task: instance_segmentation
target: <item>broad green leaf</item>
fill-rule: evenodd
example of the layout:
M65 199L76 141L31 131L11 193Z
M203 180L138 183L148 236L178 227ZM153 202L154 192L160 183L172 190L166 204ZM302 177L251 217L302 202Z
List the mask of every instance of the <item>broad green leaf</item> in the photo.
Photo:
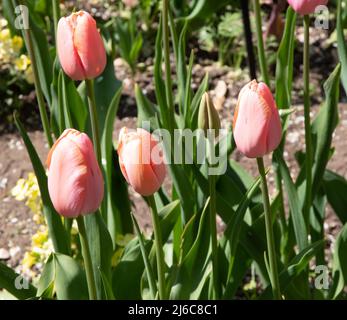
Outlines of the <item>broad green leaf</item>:
M157 110L153 103L150 101L148 99L142 92L141 88L136 83L135 88L135 96L137 107L138 114L137 121L137 126L139 127L143 127L143 121L150 121L151 127L151 129L158 129L153 127L154 123L153 119L155 119L155 116L157 112Z
M143 260L146 272L150 290L152 297L150 298L155 299L157 290L157 287L155 278L153 270L149 260L148 254L145 247L143 236L137 223L136 218L132 215L131 215L139 242Z
M288 200L291 213L291 218L293 222L294 230L298 246L300 251L304 250L307 246L308 242L308 238L305 220L301 210L300 202L297 190L294 183L292 179L288 168L281 154L277 151L275 151L275 158L279 165L280 172L284 182L284 186L288 194Z
M52 299L54 295L54 290L55 272L55 268L53 254L51 254L46 261L41 274L38 284L37 292L37 296L41 298L45 298Z
M131 63L131 65L135 66L134 65L136 62L139 56L140 52L142 48L143 43L143 39L141 34L138 34L136 38L134 39L129 56Z
M337 0L337 15L336 19L337 43L338 48L339 60L341 61L341 65L342 69L341 76L342 84L347 95L347 48L346 39L344 34L342 16L342 3L344 3L345 12L346 12L347 2L344 0Z
M194 200L190 196L194 194L193 188L186 173L183 165L172 163L168 165L168 170L172 179L176 192L179 197L180 201L183 211L183 223L187 222L192 216L194 212ZM163 146L165 154L168 159L173 159L173 151L171 148L171 141L168 141L168 139L163 139ZM159 119L157 115L156 120L156 126L160 127L159 126Z
M154 77L155 91L157 103L159 107L160 112L159 113L160 121L163 125L163 128L168 129L169 127L169 121L168 108L166 98L166 88L162 76L162 62L163 58L162 53L162 22L160 17L157 33L155 45L154 71Z
M88 215L84 217L89 244L95 279L96 285L97 295L98 299L102 299L104 296L105 289L103 286L103 281L101 276L101 272L107 280L111 283L111 261L113 253L113 247L112 240L106 225L105 224L100 213L97 211L96 213Z
M341 66L339 63L328 79L324 84L325 95L326 99L324 105L320 110L312 125L312 132L315 143L315 148L313 172L313 181L312 194L315 195L321 185L321 183L325 169L330 157L330 148L331 146L333 133L338 123L338 112L339 90Z
M114 293L113 295L113 290L108 278L107 277L99 268L99 270L102 281L104 289L104 293L106 300L115 300Z
M108 56L106 66L104 71L99 77L94 80L95 95L98 113L99 127L100 133L104 132L104 127L106 123L106 118L109 106L110 106L113 99L116 91L121 87L121 82L116 79L114 69L113 60Z
M117 204L116 197L121 196L115 191L120 189L119 187L122 182L121 180L116 186L114 177L117 173L115 164L113 160L114 153L113 142L113 135L114 123L116 116L122 91L122 86L116 92L109 106L105 122L105 125L101 141L102 161L106 184L105 197L104 199L107 210L107 218L106 216L107 226L113 242L113 246L115 247L116 239L117 234L124 234L132 231L132 226L129 215L130 215L130 210L121 211ZM126 204L128 197L121 200ZM126 190L126 187L123 182L122 190Z
M2 3L2 12L4 16L8 22L8 28L10 29L11 33L11 35L18 35L20 34L20 30L15 27L15 20L17 17L17 16L14 10L13 1L11 0L3 0Z
M185 93L187 77L186 54L186 35L187 31L188 23L185 23L180 35L178 45L178 58L176 68L177 75L178 93L179 99L180 113L181 115L185 114L184 108L186 108L185 103Z
M323 187L326 194L329 202L332 207L342 223L345 224L347 221L347 196L346 198L347 190L347 180L343 177L332 171L326 170L324 174L323 181Z
M201 0L193 2L195 3L190 13L187 17L183 18L185 22L189 20L191 28L194 30L206 24L206 21L216 12L220 9L227 5L231 1L229 0L221 0L217 2L215 2L208 0Z
M65 121L65 128L74 128L78 130L83 132L85 129L86 121L88 113L85 105L80 95L75 86L74 81L69 78L63 74L61 74L61 92L58 92L58 94L62 94L62 99Z
M299 276L301 272L305 271L310 261L321 248L325 244L324 240L320 240L308 246L292 259L289 264L288 267L283 269L279 274L279 278L281 290L285 291L294 279ZM260 298L263 299L267 299L271 298L271 286L265 289ZM296 293L300 296L299 292Z
M179 47L178 40L179 42L177 31L177 26L175 23L173 15L172 10L168 10L169 24L171 39L173 49L175 56L176 64L178 61L178 55Z
M160 226L162 233L162 239L163 243L167 242L168 239L178 218L179 211L175 209L177 209L180 202L179 200L175 200L170 203L162 208L159 212L158 214L160 219Z
M192 131L193 130L197 128L198 116L199 107L201 99L203 95L208 89L208 85L209 77L207 72L206 74L198 89L193 98L190 106L191 112L190 110L191 118L190 122L191 126Z
M141 251L140 245L137 238L129 242L125 248L124 252L120 261L116 266L113 271L112 276L112 286L114 294L116 299L141 299L142 295L141 288L141 278L143 274L145 268ZM151 245L152 245L152 241L145 241L146 252Z
M51 96L50 87L52 80L53 65L51 56L46 35L44 31L38 23L37 15L35 14L33 6L31 2L27 2L26 5L28 8L30 13L29 16L29 30L22 29L23 39L27 42L26 34L27 30L31 37L33 48L34 54L40 82L40 86L45 97L47 104L51 107ZM8 16L11 20L10 24L13 26L15 23L14 19L18 18L19 12L14 14L13 10ZM20 4L20 2L16 0L12 0L12 5L7 6L8 9L12 10ZM26 47L28 48L28 43L26 43Z
M86 278L85 274L80 265L71 257L61 254L52 253L47 260L42 272L38 285L37 296L44 299L52 299L56 295L59 300L81 300L88 299L88 292Z
M61 218L55 210L51 201L48 190L46 173L44 168L38 155L23 126L17 117L15 115L15 122L18 129L22 137L30 158L35 174L37 178L41 196L43 205L43 211L48 227L50 237L52 241L55 252L69 254L70 250L68 243L67 237Z
M244 216L250 203L252 199L254 194L258 191L260 183L260 178L258 178L253 184L249 190L248 190L243 199L240 203L235 213L231 218L228 224L224 233L224 237L229 241L230 249L229 256L230 254L230 260L228 274L228 283L232 275L233 268L237 246L239 242L239 238L241 230L243 219L244 221Z
M53 64L53 79L51 85L51 94L52 98L50 118L51 129L57 139L59 137L65 128L65 122L63 110L62 94L61 81L59 78L62 72L60 64L57 56Z
M12 269L8 267L0 261L0 288L7 290L11 294L18 299L28 299L32 298L36 296L36 289L33 285L23 278ZM17 288L15 284L23 286L22 288ZM27 284L27 289L26 287Z
M331 290L331 297L334 299L338 298L342 291L347 285L347 253L346 255L347 249L347 224L345 224L338 236L335 243L333 257L333 270L332 274L333 280L333 286Z
M162 234L162 241L164 245L169 239L171 233L174 232L174 228L177 223L180 219L179 200L175 200L160 209L158 213L160 221L160 227ZM154 262L155 248L153 245L150 252L149 257L152 262Z
M209 259L209 250L210 234L208 220L209 199L208 199L200 217L198 230L196 238L189 252L184 256L180 265L175 283L170 298L179 299L188 299L191 292L199 286ZM185 279L191 279L188 281Z
M185 123L185 127L191 127L190 118L191 120L191 108L192 92L191 87L192 81L192 77L194 58L194 50L192 50L190 56L188 68L187 73L186 85L185 89L184 112Z
M54 280L54 284L56 293L59 300L83 300L88 299L88 292L86 279L85 274L80 266L75 259L65 255L57 253L53 253L54 272L55 276Z
M293 71L294 50L295 38L296 18L296 14L294 10L290 7L288 7L286 15L286 22L283 36L277 53L276 74L276 101L278 108L283 109L288 109L291 105L291 99Z

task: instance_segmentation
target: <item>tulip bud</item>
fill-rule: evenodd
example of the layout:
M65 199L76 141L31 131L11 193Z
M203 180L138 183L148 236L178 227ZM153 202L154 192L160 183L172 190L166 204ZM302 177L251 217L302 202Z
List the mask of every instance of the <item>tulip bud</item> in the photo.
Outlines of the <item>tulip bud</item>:
M249 158L261 157L277 148L281 140L281 123L277 107L270 90L266 84L261 82L259 83L253 80L242 88L239 95L233 121L233 135L238 149Z
M67 17L62 17L59 21L57 31L57 49L60 63L65 73L74 80L79 80L92 79L100 75L103 71L106 65L106 54L103 41L97 29L96 22L90 14L84 11L79 11Z
M289 5L298 13L302 15L307 15L315 12L316 7L318 7L320 5L326 5L328 2L328 0L288 0Z
M52 147L47 157L48 177L48 189L53 204L57 212L64 217L72 218L95 212L98 209L103 198L104 190L103 178L94 153L92 142L86 134L73 129L66 129Z
M124 127L121 130L119 137L119 143L117 151L119 156L119 161L121 170L124 177L127 181L134 189L135 191L144 196L148 196L154 194L161 186L164 180L166 173L166 167L164 163L163 155L159 143L150 133L143 129L138 128L137 131L132 131L128 132L128 129Z
M212 100L207 92L205 92L202 97L199 108L198 121L198 128L204 130L206 135L209 129L214 129L217 137L219 134L219 130L221 127L219 116L219 115L213 104Z

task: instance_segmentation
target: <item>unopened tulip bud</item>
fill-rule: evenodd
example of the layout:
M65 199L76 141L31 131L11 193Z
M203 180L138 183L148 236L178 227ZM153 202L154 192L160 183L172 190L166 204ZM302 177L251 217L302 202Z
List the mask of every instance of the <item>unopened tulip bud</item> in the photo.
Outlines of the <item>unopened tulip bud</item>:
M202 97L199 108L198 121L198 128L204 130L206 134L208 130L215 130L215 135L218 136L221 126L218 112L215 108L211 98L207 92L205 92Z
M326 5L328 2L328 0L288 0L289 5L298 13L302 15L307 15L315 12L316 8L321 5Z
M262 82L258 83L254 80L245 86L240 91L236 108L233 121L233 134L238 149L245 155L250 158L254 158L261 157L271 152L277 148L281 140L281 123L277 107L270 90L266 84Z
M102 73L106 65L106 54L103 41L97 29L96 22L90 14L84 11L79 11L67 17L62 17L59 21L57 31L57 49L60 63L65 73L74 80L94 79Z
M160 148L159 142L147 131L139 128L135 131L128 131L128 129L124 127L120 132L119 139L118 151L120 167L123 175L129 184L133 187L135 191L144 196L149 196L155 193L161 186L165 178L166 172L166 168L163 157L162 151Z
M66 129L55 143L49 152L47 160L48 174L48 186L50 197L55 209L60 215L71 218L95 212L99 207L103 198L104 190L103 176L97 162L94 152L92 142L86 134L73 129Z

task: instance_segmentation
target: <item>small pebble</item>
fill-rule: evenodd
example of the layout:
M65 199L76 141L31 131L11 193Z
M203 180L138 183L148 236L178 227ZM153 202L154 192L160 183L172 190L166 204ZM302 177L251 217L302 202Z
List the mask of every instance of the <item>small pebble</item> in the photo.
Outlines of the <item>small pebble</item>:
M9 251L7 249L1 248L0 249L0 260L6 260L10 259L11 256Z

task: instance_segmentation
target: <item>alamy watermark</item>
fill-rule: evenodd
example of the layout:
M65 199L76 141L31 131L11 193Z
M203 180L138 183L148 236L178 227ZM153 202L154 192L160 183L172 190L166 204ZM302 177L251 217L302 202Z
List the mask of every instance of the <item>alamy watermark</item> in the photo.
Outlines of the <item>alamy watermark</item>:
M20 5L15 7L15 13L17 17L16 17L14 22L16 30L17 29L25 30L29 29L29 10L27 6L23 5Z
M314 285L316 289L321 290L328 290L330 286L329 275L329 270L327 266L323 265L317 265L315 268L315 274Z
M329 28L329 10L327 6L323 5L320 5L316 7L315 12L315 16L314 27L318 29L328 30Z
M148 141L146 141L146 137L141 137L141 158L134 157L128 160L133 164L159 164L163 162L166 164L195 164L200 165L207 164L207 175L221 175L226 172L227 164L227 159L228 137L231 138L226 129L219 129L218 138L214 129L205 130L199 129L194 130L188 129L175 129L172 135L169 130L160 128L153 131L152 136L159 142L154 146ZM141 127L150 132L150 121L143 121Z

